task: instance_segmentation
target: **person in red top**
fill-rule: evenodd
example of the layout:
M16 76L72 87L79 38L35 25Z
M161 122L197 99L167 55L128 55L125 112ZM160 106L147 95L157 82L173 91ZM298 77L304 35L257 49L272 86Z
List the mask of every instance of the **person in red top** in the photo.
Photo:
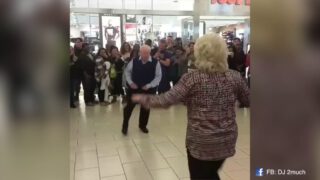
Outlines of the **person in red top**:
M249 93L247 85L244 79L238 71L228 69L227 54L227 47L225 42L219 35L213 34L206 34L197 40L194 48L195 58L195 65L197 69L191 72L184 74L177 84L169 91L160 95L133 95L132 101L142 104L145 108L158 107L165 107L182 102L187 106L188 118L186 142L190 175L191 179L202 179L219 180L218 171L224 162L226 158L233 156L236 152L235 146L237 141L238 131L236 120L235 104L237 100L245 106L249 107Z

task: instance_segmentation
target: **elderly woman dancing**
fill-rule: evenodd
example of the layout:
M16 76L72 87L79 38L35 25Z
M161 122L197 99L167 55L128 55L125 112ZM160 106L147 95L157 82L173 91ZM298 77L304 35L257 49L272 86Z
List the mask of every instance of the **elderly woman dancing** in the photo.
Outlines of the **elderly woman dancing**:
M169 91L160 95L133 95L132 101L142 104L146 108L158 107L164 108L177 103L182 102L187 106L188 120L186 142L189 170L191 179L202 179L219 180L218 171L227 157L232 157L235 153L235 148L238 132L236 120L235 104L237 100L246 107L249 107L249 93L247 85L240 73L228 69L227 56L227 48L226 44L222 38L215 34L207 34L200 38L196 43L194 48L195 54L195 65L197 69L182 76L179 82Z

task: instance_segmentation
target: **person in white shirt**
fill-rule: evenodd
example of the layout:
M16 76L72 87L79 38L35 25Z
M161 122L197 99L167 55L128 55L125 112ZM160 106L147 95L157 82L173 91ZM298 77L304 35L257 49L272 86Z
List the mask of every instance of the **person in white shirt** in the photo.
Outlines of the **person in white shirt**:
M106 51L104 48L100 48L97 54L96 61L95 59L96 65L95 72L95 76L98 86L99 89L98 94L99 100L101 105L106 105L110 104L108 101L109 94L109 90L108 88L110 84L109 69L110 71L110 62L107 61L108 55L107 57Z

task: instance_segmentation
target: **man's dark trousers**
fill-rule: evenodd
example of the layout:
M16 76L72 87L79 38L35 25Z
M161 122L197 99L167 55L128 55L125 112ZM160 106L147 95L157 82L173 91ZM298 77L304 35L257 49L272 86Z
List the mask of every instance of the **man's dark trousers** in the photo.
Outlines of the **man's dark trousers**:
M157 89L153 88L146 91L139 89L135 90L128 88L127 96L128 98L127 104L124 108L124 112L123 110L124 116L123 125L123 129L127 129L132 112L136 105L136 103L133 103L131 99L132 95L135 94L155 94ZM145 128L147 127L150 111L150 109L147 109L141 106L140 110L139 121L139 127L141 128Z

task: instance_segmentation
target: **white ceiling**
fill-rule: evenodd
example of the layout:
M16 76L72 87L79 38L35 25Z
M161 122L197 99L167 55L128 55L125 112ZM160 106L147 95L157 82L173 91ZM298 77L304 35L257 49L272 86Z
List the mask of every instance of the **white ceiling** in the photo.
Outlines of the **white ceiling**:
M174 0L153 0L153 5L154 9L159 10L177 10L175 11L183 10L187 10L192 11L193 9L194 4L194 0L177 0L177 2L174 2Z
M131 9L143 9L164 10L182 10L191 11L193 10L194 0L141 0L124 0L124 5L122 0L74 0L70 0L70 6L72 7L85 8L98 8L119 9Z

